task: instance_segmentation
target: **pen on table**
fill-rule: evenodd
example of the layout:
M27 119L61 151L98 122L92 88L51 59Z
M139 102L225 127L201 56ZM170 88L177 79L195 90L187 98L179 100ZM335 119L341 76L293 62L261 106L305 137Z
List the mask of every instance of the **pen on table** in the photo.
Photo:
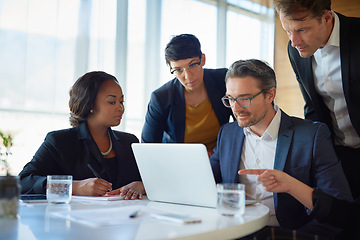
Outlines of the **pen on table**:
M139 216L141 212L142 211L138 210L134 212L129 215L130 218L135 218Z
M100 178L101 180L101 178L98 173L94 170L90 164L87 164L88 168L89 168L96 178Z

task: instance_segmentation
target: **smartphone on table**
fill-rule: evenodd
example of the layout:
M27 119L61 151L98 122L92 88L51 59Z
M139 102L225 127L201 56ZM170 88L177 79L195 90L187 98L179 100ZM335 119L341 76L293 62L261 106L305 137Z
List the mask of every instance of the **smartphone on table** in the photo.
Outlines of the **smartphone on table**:
M31 203L36 203L47 202L47 199L45 194L22 194L21 196L20 194L20 199L22 202Z
M201 221L201 219L199 218L186 215L177 214L173 213L161 213L157 214L152 214L152 217L156 218L156 219L169 221L177 223L187 224L194 223L200 223Z

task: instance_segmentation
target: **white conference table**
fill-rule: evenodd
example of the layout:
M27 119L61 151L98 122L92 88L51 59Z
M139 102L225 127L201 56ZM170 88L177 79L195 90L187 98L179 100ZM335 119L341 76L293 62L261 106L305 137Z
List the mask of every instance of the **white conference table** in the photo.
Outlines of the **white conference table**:
M216 209L201 207L155 202L147 200L122 200L118 201L96 202L87 202L73 201L69 204L27 203L20 203L18 219L0 219L0 239L13 240L21 240L44 239L48 240L57 239L85 239L89 240L96 239L108 240L117 239L134 239L138 240L155 239L235 239L252 233L262 228L267 224L269 216L269 209L265 206L258 203L250 206L246 206L245 214L241 217L228 217L220 215ZM201 223L183 224L169 222L152 218L146 211L160 211L178 213L195 216L201 218ZM65 218L54 216L59 212L63 214L69 216L83 211L84 210L91 215L89 221L100 219L97 215L99 213L106 218L109 224L92 225L69 218ZM145 210L143 215L131 219L128 214L122 214L126 209L141 208ZM126 219L114 223L111 213L113 213L120 218L122 217Z

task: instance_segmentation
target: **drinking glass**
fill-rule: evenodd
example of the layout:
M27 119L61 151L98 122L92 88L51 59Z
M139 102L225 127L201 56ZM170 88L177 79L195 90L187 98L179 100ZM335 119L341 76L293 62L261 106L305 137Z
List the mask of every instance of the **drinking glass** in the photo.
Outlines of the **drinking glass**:
M46 196L49 203L69 203L71 199L72 193L72 181L73 177L70 175L48 175L47 178L47 183Z
M245 186L244 184L234 183L223 183L221 184L217 184L217 191L218 195L217 208L219 213L226 216L241 216L244 214L245 208Z

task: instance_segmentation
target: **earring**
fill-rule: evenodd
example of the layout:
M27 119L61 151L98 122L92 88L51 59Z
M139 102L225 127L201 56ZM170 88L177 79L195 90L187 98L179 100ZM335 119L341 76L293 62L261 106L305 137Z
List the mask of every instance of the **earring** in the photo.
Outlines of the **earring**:
M93 113L93 110L90 110L90 113Z

